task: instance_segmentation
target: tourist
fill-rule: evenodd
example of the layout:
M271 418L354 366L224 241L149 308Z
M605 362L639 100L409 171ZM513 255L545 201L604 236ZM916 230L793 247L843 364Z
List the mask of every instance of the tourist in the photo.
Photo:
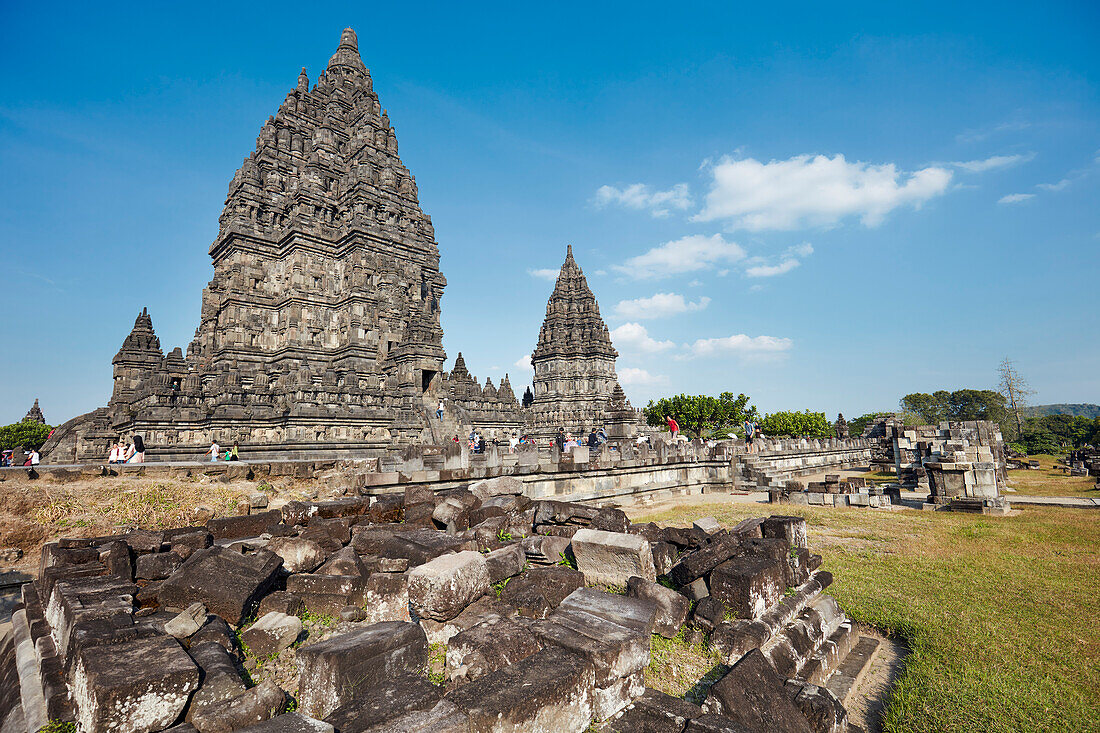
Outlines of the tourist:
M109 465L118 463L121 461L122 449L120 443L112 443L108 461Z
M10 467L12 464L12 450L4 450L0 455L0 467Z
M752 453L754 449L753 446L756 429L755 425L751 419L746 419L744 423L744 428L747 452Z
M227 455L227 461L240 461L239 452L239 446L237 441L235 441L231 449Z
M28 465L32 466L36 466L40 464L40 456L36 448L32 448L29 455L28 461Z
M443 399L441 398L438 403L437 412L437 417L441 422L445 407Z
M125 448L123 452L121 463L127 463L131 457L136 454L132 443L127 443Z
M519 444L519 440L516 433L512 433L512 434L509 440L509 453L515 453L518 445Z
M667 426L671 434L672 439L675 440L677 436L679 429L678 423L670 416L665 416Z
M457 433L453 437L453 443L458 444L460 443L460 439Z
M598 449L600 445L600 440L597 434L595 429L593 428L588 437L587 444L590 449Z
M599 439L601 445L608 441L608 436L604 428L600 427L597 433L597 436Z
M213 439L211 445L206 453L204 453L204 457L209 454L211 462L218 462L218 455L220 447Z
M133 440L133 451L128 460L126 461L129 463L144 463L145 453L145 448L142 436L138 435L134 435Z
M565 450L565 446L566 438L564 428L560 427L554 442L560 453Z

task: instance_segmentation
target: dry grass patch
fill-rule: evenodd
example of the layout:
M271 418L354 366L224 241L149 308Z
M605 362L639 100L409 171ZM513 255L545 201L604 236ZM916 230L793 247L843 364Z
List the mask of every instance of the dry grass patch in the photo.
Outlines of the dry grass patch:
M1032 496L1054 496L1100 498L1100 490L1097 490L1097 480L1096 476L1080 477L1071 477L1065 472L1054 467L1059 456L1047 455L1034 455L1027 460L1037 460L1041 466L1040 470L1024 469L1008 471L1008 484L1017 494ZM1011 493L1007 496L1011 501Z
M700 705L708 687L719 679L724 670L721 665L719 655L705 642L692 644L684 638L684 628L674 639L666 639L656 634L651 637L650 662L644 672L646 686L676 697L682 697Z

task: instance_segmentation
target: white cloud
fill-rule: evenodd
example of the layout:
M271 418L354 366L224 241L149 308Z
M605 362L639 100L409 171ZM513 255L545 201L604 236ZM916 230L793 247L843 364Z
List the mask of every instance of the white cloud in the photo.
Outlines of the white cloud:
M527 354L522 357L515 362L514 361L514 366L525 372L533 372L533 367L531 361L531 355Z
M489 367L490 371L500 371L501 367L496 365Z
M637 183L621 189L612 186L604 185L597 190L594 200L595 205L600 208L613 204L618 204L630 209L641 210L649 210L652 216L656 218L668 217L670 210L687 210L692 204L687 183L678 183L666 191L652 191L645 184Z
M968 130L956 136L956 141L966 143L975 142L979 142L988 138L992 134L1011 131L1021 131L1031 127L1031 123L1024 121L1009 121L985 128Z
M621 385L625 387L650 386L668 384L668 378L664 375L652 375L645 369L629 367L625 367L617 370L618 379Z
M787 351L793 346L792 339L767 336L750 337L744 334L738 334L719 338L698 339L689 347L689 357L704 357L725 354L731 354L745 356L767 354L776 354Z
M734 242L726 242L719 233L710 237L702 235L692 235L668 242L627 260L623 265L615 265L614 269L636 279L655 279L688 272L692 272L708 268L718 263L731 263L744 259L745 251Z
M620 301L615 307L615 315L620 318L640 320L667 317L684 313L704 310L710 302L710 297L702 296L696 302L687 301L681 294L671 293L657 293L651 297Z
M689 287L699 287L703 284L700 280L696 279L692 279L688 284Z
M1036 153L1032 152L1027 154L999 155L980 160L966 161L957 161L950 164L971 173L977 173L1009 167L1021 163L1027 162L1036 158Z
M559 269L528 269L528 274L534 277L547 280L552 282L556 281L560 271Z
M596 269L598 270L593 271L593 275L600 276L604 276L607 274L605 270L601 269Z
M1017 193L1004 196L998 200L998 204L1008 204L1019 203L1034 198L1036 194L1026 193Z
M635 322L628 322L614 329L610 332L613 343L620 348L630 351L646 353L657 353L674 348L676 344L671 341L659 341L650 337L645 327Z
M809 257L814 251L813 245L807 242L790 247L785 251L779 263L772 265L767 264L763 258L754 258L752 266L746 268L745 275L752 278L777 276L789 272L801 264L800 258Z
M758 265L747 268L745 272L746 276L751 277L770 277L787 273L799 266L800 261L793 259L786 259L776 265Z
M862 162L848 162L842 154L833 157L801 155L785 160L775 160L765 163L751 158L736 160L726 156L710 169L714 179L702 211L692 218L697 221L728 220L732 227L757 231L772 229L786 230L833 225L850 216L858 216L865 227L877 226L896 208L907 205L917 209L925 202L946 192L953 172L941 167L932 166L910 173L899 171L894 164L874 165Z
M1054 192L1061 191L1070 185L1072 181L1067 178L1065 178L1056 183L1045 183L1037 184L1036 187L1042 190Z

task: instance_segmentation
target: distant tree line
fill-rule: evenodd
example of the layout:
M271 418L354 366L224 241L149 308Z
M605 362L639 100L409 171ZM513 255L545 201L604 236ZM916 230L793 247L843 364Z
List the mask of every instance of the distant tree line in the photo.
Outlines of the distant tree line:
M6 450L18 448L40 448L45 442L53 427L35 422L26 421L0 427L0 450Z

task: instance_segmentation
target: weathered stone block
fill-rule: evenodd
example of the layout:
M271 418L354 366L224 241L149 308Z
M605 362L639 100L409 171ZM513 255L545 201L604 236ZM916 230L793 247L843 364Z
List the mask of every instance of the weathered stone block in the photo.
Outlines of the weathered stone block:
M166 728L180 716L191 694L198 687L199 669L173 638L166 636L155 636L114 644L107 644L82 650L71 674L71 683L78 724L83 730L117 733L146 733Z
M362 603L365 614L365 621L372 624L387 621L410 621L408 585L408 578L402 573L375 572L366 579Z
M800 517L778 516L773 516L764 520L760 526L763 538L775 538L784 540L789 548L804 549L808 548L808 540L805 519Z
M240 639L252 652L256 656L262 658L278 652L290 646L295 641L302 630L302 621L297 617L275 611L266 614L249 627L240 633Z
M484 556L489 576L490 583L496 583L502 580L519 574L523 569L527 557L519 543L508 545L488 553Z
M488 591L489 577L486 561L479 552L466 551L439 557L415 568L408 573L409 584L408 588L410 604L419 616L440 621L445 621L455 617L469 604Z
M161 580L170 576L183 563L183 558L175 552L166 552L141 555L137 557L135 565L135 578L143 580Z
M650 544L641 536L623 533L608 532L585 528L576 533L572 540L572 548L578 567L588 582L624 587L629 578L635 576L654 582L656 576Z
M284 567L288 572L295 573L311 572L320 566L325 560L327 553L319 544L310 540L297 537L274 537L266 544L266 549L282 557Z
M787 696L783 688L783 682L759 650L755 648L744 655L726 675L710 688L704 706L705 712L724 716L752 731L766 731L778 733L811 733L811 728L799 709Z
M736 618L756 619L768 608L781 600L786 587L786 574L783 563L767 557L757 556L748 556L731 559L714 569L710 577L710 594L719 599Z
M654 603L656 608L654 632L666 638L672 638L676 636L681 626L685 623L690 607L690 601L682 594L656 583L634 576L627 581L626 596L632 598L640 598Z
M361 575L347 576L331 576L311 574L296 574L287 578L287 591L298 596L311 612L323 614L334 615L347 605L362 605L365 592L365 581Z
M426 666L428 644L423 630L415 624L399 622L383 622L299 648L297 654L299 669L299 703L301 711L313 716L323 718L356 697L360 688L372 682L407 673L418 673Z
M234 539L252 537L257 537L267 531L270 526L278 524L282 521L282 514L278 509L255 514L238 516L215 518L208 521L205 526L211 533L215 540Z
M268 680L227 700L209 705L196 712L191 718L191 723L199 733L229 733L270 719L285 703L285 692L272 681Z
M204 708L230 699L244 692L246 688L236 668L235 659L227 649L215 641L203 641L198 643L192 642L188 652L201 671L201 685L192 698L188 711L189 719L196 712Z
M247 555L220 547L214 546L196 552L160 586L158 594L162 606L183 608L196 601L202 602L210 612L217 614L230 623L237 624L247 615L271 585L282 564L282 558L264 549Z
M476 680L503 667L513 664L542 649L543 643L532 631L531 622L525 619L503 619L495 623L483 623L459 633L448 642L446 657L447 678L450 686L455 686Z
M470 731L480 733L523 733L537 731L583 731L591 720L594 689L594 673L591 663L579 656L551 646L542 650L512 665L500 669L476 681L463 685L447 695L448 699L469 717Z
M605 733L681 733L689 720L702 716L702 709L697 705L652 689L646 689L642 695L634 701L624 714L608 724Z

